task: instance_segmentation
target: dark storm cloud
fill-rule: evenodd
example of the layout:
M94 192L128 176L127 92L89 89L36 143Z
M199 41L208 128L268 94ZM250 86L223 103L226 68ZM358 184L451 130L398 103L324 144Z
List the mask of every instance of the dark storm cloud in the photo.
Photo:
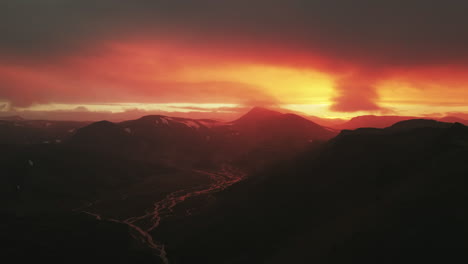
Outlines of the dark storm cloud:
M317 52L343 60L356 60L361 63L371 63L397 65L428 63L465 63L468 53L468 17L466 13L468 1L406 0L379 1L371 0L312 0L264 1L260 0L240 1L177 1L135 0L131 1L113 0L7 0L0 3L0 15L2 22L0 26L0 47L3 52L17 53L52 54L64 50L85 48L92 42L110 38L116 38L130 34L146 34L156 38L163 34L185 34L187 41L210 41L221 42L225 39L279 46L304 51Z

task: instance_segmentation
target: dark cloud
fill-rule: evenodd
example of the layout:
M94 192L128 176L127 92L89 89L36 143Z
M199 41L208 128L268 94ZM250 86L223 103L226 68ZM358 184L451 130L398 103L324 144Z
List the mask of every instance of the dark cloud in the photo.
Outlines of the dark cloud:
M0 28L2 49L19 52L52 53L65 49L83 48L90 42L102 39L116 38L130 34L145 34L155 38L173 35L191 42L234 40L294 48L305 51L320 52L346 60L350 59L381 64L401 64L455 62L466 63L468 36L468 17L466 13L468 2L455 0L399 0L385 1L363 0L350 1L346 0L290 0L286 1L268 0L207 1L201 0L186 1L138 0L131 1L115 0L40 0L5 0L0 3L0 15L2 22Z
M6 98L15 107L27 107L33 104L46 104L51 102L80 104L85 103L103 103L126 102L153 103L209 103L216 102L251 105L255 105L249 98L261 98L263 105L273 105L278 102L275 98L265 93L259 88L248 84L231 82L178 82L144 81L121 78L122 79L103 79L96 82L86 80L86 76L82 77L72 76L64 77L76 81L64 82L54 79L44 82L29 82L18 80L6 81L2 83L6 85L0 91L0 98ZM84 81L75 78L85 79Z

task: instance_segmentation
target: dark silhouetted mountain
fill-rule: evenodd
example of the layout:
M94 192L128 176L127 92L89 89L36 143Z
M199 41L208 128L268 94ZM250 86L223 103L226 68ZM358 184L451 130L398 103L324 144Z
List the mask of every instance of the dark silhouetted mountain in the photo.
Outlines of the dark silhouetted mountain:
M130 133L120 126L108 121L100 121L79 129L76 132L70 139L68 143L82 149L105 152L109 154L117 154L122 153L129 154L135 152L133 151L137 146L137 140L131 136Z
M396 131L400 131L411 130L421 128L447 128L452 126L454 124L444 122L440 122L435 120L429 119L411 119L413 120L408 120L399 122L389 127L387 130Z
M211 120L200 120L163 116L159 115L145 116L139 119L116 123L104 122L96 123L78 130L69 142L78 147L116 154L122 154L136 159L176 161L180 164L184 162L188 164L219 164L227 162L248 163L263 163L277 158L279 153L282 153L282 158L299 152L315 141L322 141L331 138L338 133L334 130L322 127L302 117L292 114L285 114L261 108L255 108L239 119L228 123L224 123Z
M212 132L209 126L213 126L217 122L213 121L199 120L183 118L154 115L152 116L145 116L136 120L126 121L118 124L135 137L142 141L145 148L146 156L151 158L162 159L169 161L176 161L190 163L196 163L201 162L209 158L209 154L213 152L210 142Z
M240 161L239 165L245 167L262 167L261 164L267 164L273 162L279 158L285 159L301 152L315 142L328 140L337 134L337 131L320 126L309 120L294 114L286 114L262 108L256 107L240 118L232 122L217 126L213 128L213 136L211 141L215 149L219 150L219 155L228 160Z
M135 136L149 141L157 145L176 146L181 146L182 144L187 147L190 144L194 144L198 145L202 142L206 142L206 137L209 133L209 128L203 123L205 122L192 119L180 118L164 116L153 116L145 116L136 120L126 121L118 124L131 134Z
M232 123L241 124L248 124L267 121L274 120L283 116L283 114L279 112L259 107L254 107L247 113Z
M352 134L353 135L357 134L362 135L382 135L401 132L414 130L417 129L432 128L436 129L441 128L448 128L454 125L451 123L442 122L430 119L411 119L409 120L401 121L396 123L391 126L384 128L360 128L353 130L342 130L339 136Z
M60 121L30 120L0 120L0 144L28 144L59 143L67 139L79 128L87 125L90 122Z
M25 120L20 116L17 116L18 115L14 116L0 116L0 120L11 121L21 121Z
M414 117L398 116L381 116L367 115L365 116L361 116L355 117L343 124L333 127L339 129L347 129L368 128L383 128L388 127L400 121L414 119Z
M468 120L463 119L458 117L451 116L447 116L439 119L438 120L442 122L455 123L460 123L466 125L468 125Z
M327 140L336 135L336 131L321 126L300 116L293 114L282 114L282 113L256 107L245 115L230 124L234 130L236 130L242 133L246 133L254 140L261 140L265 138L277 139L302 140L308 141L319 140Z
M205 123L213 123L217 121L211 120L200 120L183 118L175 117L171 117L159 115L151 115L142 117L140 119L121 122L120 125L124 127L134 127L140 129L148 129L152 130L157 129L172 129L176 128L178 129L197 130L201 130L206 129Z
M396 128L375 129L383 133L370 133L365 129L344 132L318 149L314 149L291 163L278 164L238 185L218 196L219 203L208 212L167 230L169 252L177 263L193 262L204 263L377 263L403 263L428 262L436 260L454 262L468 260L467 242L468 218L467 210L468 140L468 128L458 123L449 125L418 120L397 123ZM176 230L184 235L170 237Z

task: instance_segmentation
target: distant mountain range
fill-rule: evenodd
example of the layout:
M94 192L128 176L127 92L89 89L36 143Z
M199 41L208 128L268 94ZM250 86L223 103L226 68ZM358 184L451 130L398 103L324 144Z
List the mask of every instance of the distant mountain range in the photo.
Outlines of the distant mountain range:
M47 144L60 143L71 137L76 130L91 123L89 122L65 121L32 120L25 120L20 117L13 117L15 118L0 119L0 144Z
M383 128L388 127L400 121L415 119L421 119L421 117L411 116L386 116L364 115L360 116L354 117L349 120L337 118L323 118L315 116L303 116L303 118L309 120L318 125L331 128L338 130L347 129L355 129L364 127ZM151 118L156 119L163 117L168 118L168 121L177 122L187 125L194 124L201 127L205 126L210 128L217 125L224 124L233 122L224 122L207 119L192 119L157 115L141 117L140 119L123 122L120 123L124 124L126 123L131 124L138 120L142 123ZM28 120L16 115L17 116L0 116L0 121L10 121L14 122L19 126L33 127L42 124L54 125L67 123L75 128L79 128L85 124L89 124L93 122L64 121ZM248 113L238 120L244 120L251 115L260 120L264 118L268 118L268 115L272 116L281 117L281 112L273 111L263 108L255 107ZM449 123L459 123L468 125L468 120L453 116L444 116L446 117L438 118L426 117L426 119L431 119ZM288 114L292 116L301 116L297 114ZM163 119L161 124L165 124ZM266 113L261 114L262 111Z
M281 152L285 156L296 153L314 142L327 140L335 136L338 132L332 129L326 128L297 115L291 114L285 114L261 108L254 108L236 121L228 122L220 122L212 120L199 120L156 115L152 116L145 116L139 119L116 123L104 121L94 123L79 129L71 136L67 142L80 148L86 148L116 154L120 153L129 157L152 159L175 160L187 162L197 162L202 163L236 161L241 163L256 162L264 162Z
M23 121L24 119L20 116L0 116L0 120L11 121Z
M401 121L415 119L420 119L420 117L402 116L381 116L368 115L362 116L355 117L344 123L332 127L339 129L354 129L366 127L369 128L383 128L391 126L396 123ZM443 122L454 123L458 122L463 124L468 125L468 121L460 118L454 117L445 117L441 118L426 118L428 119L437 120Z
M25 120L18 116L5 117L0 120L0 143L9 144L52 144L65 143L79 148L109 153L130 158L150 160L155 159L164 160L170 163L175 161L190 164L206 164L210 167L213 163L234 162L241 166L247 167L272 162L277 157L290 157L302 151L315 142L324 141L334 137L343 129L355 129L365 127L382 128L391 126L397 122L415 118L400 116L361 116L353 118L345 123L341 120L337 120L328 122L332 128L314 123L311 119L321 122L319 118L305 118L295 114L285 114L263 108L255 107L243 116L231 122L224 122L206 119L201 120L157 115L145 116L138 119L115 123L104 121L91 123L87 122L31 120ZM467 124L468 121L454 117L444 117L441 121Z

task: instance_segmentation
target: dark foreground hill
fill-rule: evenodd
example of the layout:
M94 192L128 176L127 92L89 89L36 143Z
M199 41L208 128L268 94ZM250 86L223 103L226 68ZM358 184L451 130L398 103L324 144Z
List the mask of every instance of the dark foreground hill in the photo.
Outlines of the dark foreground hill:
M1 252L4 259L12 260L16 263L32 263L36 262L55 263L138 263L152 264L160 263L158 258L149 250L137 246L126 225L104 221L97 221L93 217L82 214L64 214L59 212L55 214L42 214L12 217L8 214L0 214L3 223L0 227L2 247Z
M416 119L419 117L401 116L383 116L365 115L363 116L358 116L353 118L348 121L341 124L336 125L332 126L337 129L346 129L369 128L383 128L391 126L402 121ZM454 123L460 123L468 126L468 121L461 118L451 116L447 116L442 118L429 118L432 120L436 120L441 122Z
M175 191L209 183L209 177L188 172L154 162L135 161L114 156L74 149L62 144L34 144L32 145L1 145L0 160L0 228L1 256L7 259L14 259L16 263L30 263L35 262L60 263L161 263L159 258L144 244L135 238L135 233L125 223L110 220L115 218L121 220L142 214L157 201ZM98 217L93 214L98 213L103 217Z
M468 194L468 128L460 124L430 124L416 120L402 123L386 129L364 129L344 132L329 142L319 151L312 151L294 162L277 166L220 195L220 203L208 213L196 217L179 230L181 236L167 236L175 263L421 263L433 261L466 262L468 258Z

